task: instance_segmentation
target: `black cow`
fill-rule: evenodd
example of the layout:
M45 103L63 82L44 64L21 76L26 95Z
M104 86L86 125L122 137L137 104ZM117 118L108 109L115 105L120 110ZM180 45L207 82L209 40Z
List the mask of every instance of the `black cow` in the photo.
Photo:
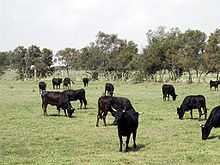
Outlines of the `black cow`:
M163 96L163 100L166 101L166 96L168 99L169 102L169 96L171 95L174 101L176 100L177 95L176 95L174 86L170 84L163 84L162 89Z
M69 96L70 101L73 101L80 100L80 109L82 109L82 104L84 104L84 108L86 109L87 101L85 95L85 90L83 89L80 89L76 90L67 90L63 91L66 95L67 93L68 98Z
M126 136L127 137L126 141L126 145L125 152L129 151L128 150L128 149L129 140L132 132L133 136L133 147L136 148L136 142L135 144L137 130L138 126L138 121L139 113L134 111L127 111L123 110L123 111L116 112L118 113L118 122L117 120L118 128L118 135L120 142L120 148L119 150L121 153L122 149L122 145L123 141L122 140L122 136Z
M99 119L103 119L104 124L106 127L106 117L109 111L110 113L111 111L112 116L116 117L114 123L117 123L118 118L116 110L117 111L123 111L121 110L130 111L135 111L131 103L127 98L123 97L104 96L101 96L98 100L98 110L96 126L98 127Z
M207 139L210 133L212 128L214 127L215 128L220 127L220 106L216 106L218 107L213 108L209 116L207 121L206 122L206 123L201 125L202 139L205 140Z
M105 94L106 96L106 91L107 91L109 95L110 93L110 96L113 96L114 88L113 84L109 83L106 83L105 86Z
M67 87L67 89L70 89L71 87L71 81L73 85L74 83L70 78L66 77L65 79L64 77L63 84L63 88Z
M48 104L53 105L51 106L56 106L59 114L60 114L60 109L61 107L64 111L66 117L67 115L68 113L68 117L71 117L73 112L74 112L74 110L71 105L70 101L68 97L68 95L63 92L46 91L44 91L41 93L42 103L42 107L44 115L45 117L47 114L47 108ZM67 114L66 113L67 110Z
M39 93L43 93L41 92L46 90L46 86L47 86L45 82L41 80L40 82L39 80Z
M177 114L179 115L179 119L183 119L184 114L186 111L190 111L191 117L192 118L193 118L192 114L192 110L194 109L198 109L199 113L199 119L201 119L202 113L201 109L202 107L205 115L205 120L207 116L207 114L206 101L204 96L202 95L192 95L185 97L179 109L179 106L177 109Z
M53 89L56 89L54 88L59 89L60 89L60 86L62 82L62 78L53 78L52 81Z
M218 81L213 81L211 79L209 85L210 83L210 90L211 90L213 86L215 88L215 92L217 90L218 92L218 86L220 83L220 81L216 80Z
M82 79L83 81L84 87L88 86L89 78L84 78Z

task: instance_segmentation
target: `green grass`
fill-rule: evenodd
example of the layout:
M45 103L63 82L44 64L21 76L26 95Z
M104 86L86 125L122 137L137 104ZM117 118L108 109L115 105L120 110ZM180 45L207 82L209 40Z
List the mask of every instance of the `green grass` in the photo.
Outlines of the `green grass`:
M113 82L115 86L115 95L128 97L138 112L144 112L139 119L139 125L137 139L138 150L125 153L119 153L119 140L117 134L117 126L109 126L113 121L113 117L108 115L107 122L108 126L104 127L102 119L100 120L99 127L95 127L97 110L97 101L104 91L104 87L105 81L99 81L91 82L86 89L88 104L88 110L76 110L73 118L67 118L63 116L63 111L61 116L54 116L58 113L55 107L49 106L48 111L49 116L44 118L41 107L41 100L38 91L38 83L31 81L18 81L0 80L0 109L1 113L0 118L0 164L86 164L98 164L102 165L123 164L194 164L218 164L220 161L218 156L220 155L220 141L218 137L220 133L220 129L213 129L210 136L217 136L217 137L206 141L201 141L201 132L199 124L204 122L197 119L191 120L189 113L185 113L184 120L179 120L176 111L176 107L180 105L184 97L190 94L204 94L207 100L208 114L214 106L219 105L220 92L210 91L208 84L203 83L199 84L195 83L190 85L182 83L176 83L175 85L178 96L176 101L162 102L161 84L157 83L148 83L134 84L122 82ZM81 82L77 82L74 86L75 89L83 87ZM47 80L48 89L53 89L49 80ZM193 114L195 119L199 116L196 109ZM78 101L72 104L77 108L80 106ZM133 143L131 138L130 145L131 148Z

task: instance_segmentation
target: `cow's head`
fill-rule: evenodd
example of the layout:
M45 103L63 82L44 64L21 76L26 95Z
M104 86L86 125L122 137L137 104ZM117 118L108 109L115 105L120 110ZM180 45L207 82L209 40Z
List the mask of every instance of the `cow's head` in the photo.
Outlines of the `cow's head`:
M73 108L68 109L70 108L67 109L68 117L71 118L73 113L74 113L75 109Z
M202 134L202 140L206 140L208 137L210 133L211 129L210 129L203 124L200 125Z
M175 94L172 96L173 100L174 101L175 101L177 96L179 96Z
M177 107L177 113L179 117L179 119L181 119L182 121L184 114L184 112L182 108L180 107L181 108Z

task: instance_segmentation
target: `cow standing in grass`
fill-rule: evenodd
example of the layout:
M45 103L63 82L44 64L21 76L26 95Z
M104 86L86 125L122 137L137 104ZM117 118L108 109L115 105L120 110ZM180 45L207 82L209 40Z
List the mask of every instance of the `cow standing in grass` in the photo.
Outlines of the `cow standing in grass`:
M213 109L210 114L206 122L206 123L201 125L202 137L203 140L206 140L208 137L213 127L215 128L220 127L220 106L218 106L214 108Z
M123 111L121 110L130 111L135 111L135 110L132 105L129 99L128 99L124 97L105 96L101 96L98 100L98 110L96 126L98 127L99 119L103 119L104 124L106 127L106 117L108 113L108 112L112 112L111 113L113 117L114 115L115 119L114 123L117 123L118 118L117 113L117 111Z
M74 83L70 78L66 77L65 79L64 77L63 84L63 90L65 88L70 89L71 87L71 81L73 85Z
M172 97L174 102L176 99L177 95L176 95L174 86L170 84L163 84L162 88L163 98L163 99L165 102L167 97L169 102L169 98L171 94Z
M217 90L218 92L218 86L220 83L220 81L216 80L218 81L214 81L210 80L209 86L210 84L210 90L211 90L213 86L215 88L215 92Z
M52 81L53 89L60 89L60 86L62 82L62 78L53 78Z
M83 78L83 81L84 87L88 86L89 80L89 78Z
M109 94L111 95L109 96L113 96L114 88L113 84L109 83L106 83L105 86L105 96L107 91L108 93Z
M127 137L126 141L126 145L125 152L129 151L128 150L128 148L129 140L132 133L133 135L133 147L136 148L136 136L138 125L138 121L139 113L132 110L133 111L128 111L122 110L124 111L118 111L118 119L117 123L118 127L118 135L120 143L120 147L119 151L121 152L122 150L122 146L123 142L122 137L125 136Z
M64 110L65 116L71 117L73 112L74 112L74 109L73 109L69 99L68 95L63 92L46 91L44 91L41 93L42 103L42 107L44 115L45 117L47 114L47 108L48 104L53 105L51 106L56 106L58 111L58 114L60 114L60 108L62 108Z
M38 85L39 87L39 91L40 95L43 91L46 91L46 86L47 86L45 82L41 80L41 82L40 80Z
M70 101L74 101L79 100L80 102L80 109L82 109L82 104L84 104L84 108L86 109L87 101L85 95L85 90L83 89L79 89L75 90L67 90L63 91L68 97Z
M177 113L179 117L179 119L183 119L184 113L188 111L190 111L191 116L191 120L193 118L192 111L194 109L198 109L199 113L199 119L201 119L202 114L203 116L201 108L203 109L205 116L205 120L207 116L207 114L206 101L204 96L202 95L191 95L186 97L185 97L180 107L177 108Z

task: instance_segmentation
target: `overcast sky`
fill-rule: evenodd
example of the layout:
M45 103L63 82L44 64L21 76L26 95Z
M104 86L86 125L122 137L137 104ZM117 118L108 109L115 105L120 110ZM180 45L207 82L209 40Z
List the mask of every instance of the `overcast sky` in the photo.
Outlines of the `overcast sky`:
M139 46L139 48L143 48L147 43L145 33L150 29L156 30L157 26L166 26L167 28L178 27L182 30L191 29L197 29L208 33L213 32L216 28L220 28L220 0L0 0L0 51L11 50L20 45L27 47L33 44L42 47L40 48L46 47L56 51L68 47L77 48L81 48L88 45L90 42L95 41L98 31L102 31L106 33L112 33L117 34L119 38L135 41Z

